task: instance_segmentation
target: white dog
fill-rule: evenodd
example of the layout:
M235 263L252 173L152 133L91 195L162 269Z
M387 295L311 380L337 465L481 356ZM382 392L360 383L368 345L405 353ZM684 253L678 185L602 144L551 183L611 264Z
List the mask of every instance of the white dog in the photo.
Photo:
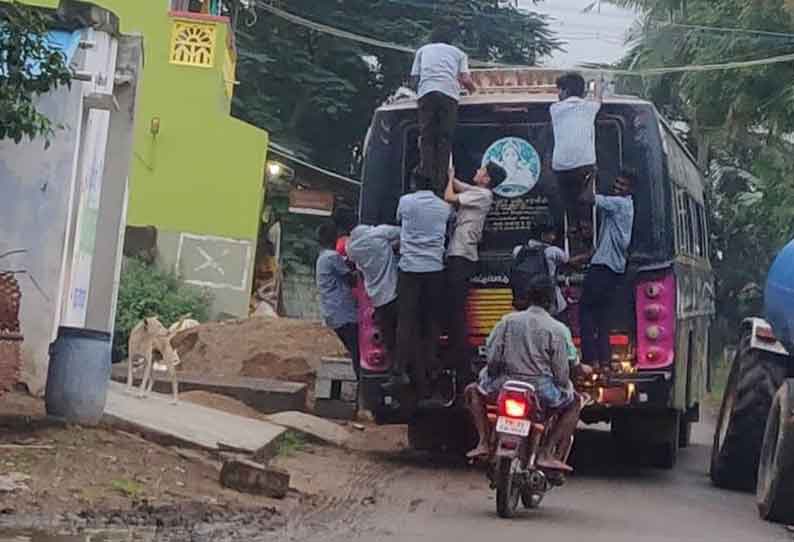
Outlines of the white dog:
M134 366L143 364L144 372L139 389L139 397L143 398L150 392L154 384L154 378L152 374L153 366L153 351L158 350L171 378L173 398L172 403L178 403L178 385L176 371L176 366L181 362L178 354L172 346L170 341L173 336L156 317L149 317L137 324L130 333L128 348L129 355L127 389L130 393L133 389L133 372Z

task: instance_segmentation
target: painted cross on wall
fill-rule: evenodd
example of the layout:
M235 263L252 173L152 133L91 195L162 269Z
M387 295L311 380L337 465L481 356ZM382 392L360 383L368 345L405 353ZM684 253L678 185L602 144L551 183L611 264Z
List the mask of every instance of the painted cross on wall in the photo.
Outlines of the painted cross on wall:
M249 270L253 255L251 242L210 236L202 236L184 233L180 236L176 264L178 274L186 283L209 288L225 288L244 292L248 285Z

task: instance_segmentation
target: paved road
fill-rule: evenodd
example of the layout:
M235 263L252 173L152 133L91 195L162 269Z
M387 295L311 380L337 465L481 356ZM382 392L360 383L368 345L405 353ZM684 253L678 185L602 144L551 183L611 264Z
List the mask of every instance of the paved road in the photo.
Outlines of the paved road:
M720 491L710 486L706 473L711 430L707 427L696 426L693 446L683 452L678 467L672 471L662 471L626 466L616 466L612 459L611 440L607 432L587 431L580 434L578 445L588 460L568 485L549 495L539 510L523 512L512 521L496 518L494 498L483 475L462 466L432 465L426 460L390 460L386 482L377 486L375 501L349 525L340 539L393 542L425 540L439 542L546 540L560 542L759 542L793 541L783 527L763 523L757 517L752 495ZM326 531L323 541L330 540Z

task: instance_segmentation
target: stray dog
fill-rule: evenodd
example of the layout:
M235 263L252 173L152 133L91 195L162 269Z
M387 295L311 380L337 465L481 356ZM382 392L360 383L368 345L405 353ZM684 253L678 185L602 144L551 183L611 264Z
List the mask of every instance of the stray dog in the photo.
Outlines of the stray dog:
M189 314L177 320L178 321L171 325L168 331L172 338L181 332L198 326L201 324L197 320L191 319L191 315Z
M143 362L144 372L138 395L142 398L147 396L151 391L154 384L154 378L152 374L153 366L153 351L158 350L171 378L173 395L172 404L176 404L178 400L178 385L176 371L176 367L180 362L180 358L170 342L173 335L162 324L156 317L149 317L137 324L130 333L128 348L129 355L127 389L131 393L133 389L133 369L135 365Z

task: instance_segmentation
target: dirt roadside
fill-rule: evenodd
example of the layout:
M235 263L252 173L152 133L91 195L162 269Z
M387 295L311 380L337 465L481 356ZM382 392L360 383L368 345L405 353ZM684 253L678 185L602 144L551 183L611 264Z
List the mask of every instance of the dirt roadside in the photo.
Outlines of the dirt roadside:
M345 355L344 347L333 332L319 323L285 318L252 317L247 319L208 323L188 330L176 336L172 341L180 356L181 362L180 370L189 373L222 376L241 376L257 378L269 378L311 383L323 356Z
M396 470L376 457L380 453L399 453L405 446L405 434L397 428L365 427L363 431L351 428L354 437L349 450L312 444L300 438L289 439L272 463L291 472L291 493L282 501L248 495L225 489L219 483L219 463L209 455L160 446L135 435L105 427L84 429L47 420L42 401L18 392L0 398L0 480L17 479L18 487L11 491L0 488L0 528L45 528L68 533L91 528L158 529L157 540L255 540L269 532L277 539L301 539L321 533L340 521L354 526L367 507L376 502L380 489ZM262 416L234 400L200 392L185 393L183 398L241 415Z

